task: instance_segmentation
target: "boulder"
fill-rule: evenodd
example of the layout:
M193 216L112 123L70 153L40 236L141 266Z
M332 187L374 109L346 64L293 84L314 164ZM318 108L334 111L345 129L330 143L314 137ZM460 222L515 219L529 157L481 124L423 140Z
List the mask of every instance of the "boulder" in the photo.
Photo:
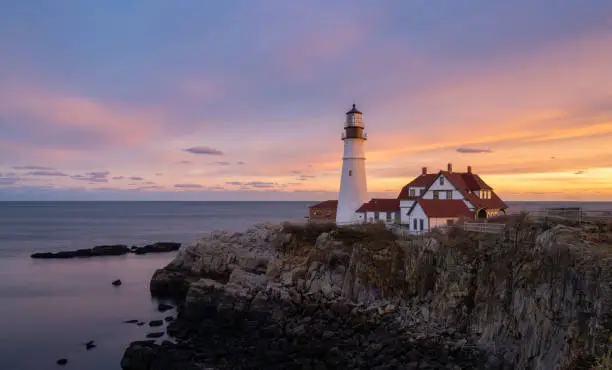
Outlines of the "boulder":
M163 320L153 320L149 322L149 326L152 327L158 327L163 325Z
M64 358L61 358L56 361L57 364L62 366L67 364L68 362L68 360Z
M112 283L113 286L118 286L122 285L122 281L119 279L115 280Z
M184 298L189 288L190 278L190 272L183 270L163 268L156 270L150 282L150 291L152 296L162 298L176 298L180 299Z
M158 311L160 312L164 312L170 310L174 308L173 306L163 303L159 303L158 307Z
M153 333L149 333L145 336L148 338L159 338L161 337L166 333L162 332L151 332Z

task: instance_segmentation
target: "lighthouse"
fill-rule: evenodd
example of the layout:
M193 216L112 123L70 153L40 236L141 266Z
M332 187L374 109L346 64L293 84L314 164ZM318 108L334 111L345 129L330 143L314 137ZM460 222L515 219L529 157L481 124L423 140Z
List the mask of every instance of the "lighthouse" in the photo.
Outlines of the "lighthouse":
M344 144L343 161L336 217L336 221L337 225L357 223L357 216L355 212L360 206L368 201L365 166L365 153L364 146L367 136L364 131L363 116L353 103L352 109L346 113L346 119L342 135L342 139Z

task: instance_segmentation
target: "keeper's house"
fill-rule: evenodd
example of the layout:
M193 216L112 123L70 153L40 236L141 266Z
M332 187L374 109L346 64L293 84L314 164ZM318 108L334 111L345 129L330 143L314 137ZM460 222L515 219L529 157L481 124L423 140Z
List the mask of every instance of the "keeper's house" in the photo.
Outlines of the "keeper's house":
M379 222L390 224L400 224L413 233L420 233L428 231L436 227L451 225L462 219L486 219L506 212L507 206L491 188L468 166L465 172L453 172L452 164L448 164L447 169L432 173L427 173L427 168L423 168L421 174L402 188L397 198L391 199L385 199L375 198L364 204L355 211L356 215L355 219L362 223ZM336 201L326 201L310 207L310 219L314 221L320 219L333 220L335 213Z

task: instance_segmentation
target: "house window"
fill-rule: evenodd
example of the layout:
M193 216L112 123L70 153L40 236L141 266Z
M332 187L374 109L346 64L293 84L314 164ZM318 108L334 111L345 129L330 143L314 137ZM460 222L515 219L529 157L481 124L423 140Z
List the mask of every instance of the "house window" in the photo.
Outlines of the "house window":
M416 194L416 190L411 188L409 192L411 197L414 197Z
M425 189L421 189L420 191L420 195L423 196L425 194L426 190Z
M439 199L439 191L435 190L433 192L433 199Z
M440 185L444 185L445 184L444 177L440 177Z
M387 222L391 222L392 220L392 212L387 212L386 216L386 220Z
M379 220L379 212L374 212L374 218L375 220Z
M420 232L421 231L424 229L424 219L419 219Z
M452 199L452 190L448 190L447 192L446 190L446 199Z
M417 218L413 219L413 230L415 230L416 232L417 228L417 219L415 219Z
M349 170L348 172L348 176L352 176L352 170Z

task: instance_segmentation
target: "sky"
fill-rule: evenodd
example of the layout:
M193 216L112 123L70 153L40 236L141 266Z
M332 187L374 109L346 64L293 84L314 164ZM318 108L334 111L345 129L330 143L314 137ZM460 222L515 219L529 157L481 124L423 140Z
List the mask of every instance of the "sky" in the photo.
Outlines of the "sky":
M425 165L432 173L451 163L457 172L469 165L505 200L612 201L612 0L471 0L289 1L110 0L0 1L0 200L320 200L337 198L343 145L340 137L346 112L354 101L363 113L368 137L366 144L368 190L373 197L396 197L402 186L417 176Z

